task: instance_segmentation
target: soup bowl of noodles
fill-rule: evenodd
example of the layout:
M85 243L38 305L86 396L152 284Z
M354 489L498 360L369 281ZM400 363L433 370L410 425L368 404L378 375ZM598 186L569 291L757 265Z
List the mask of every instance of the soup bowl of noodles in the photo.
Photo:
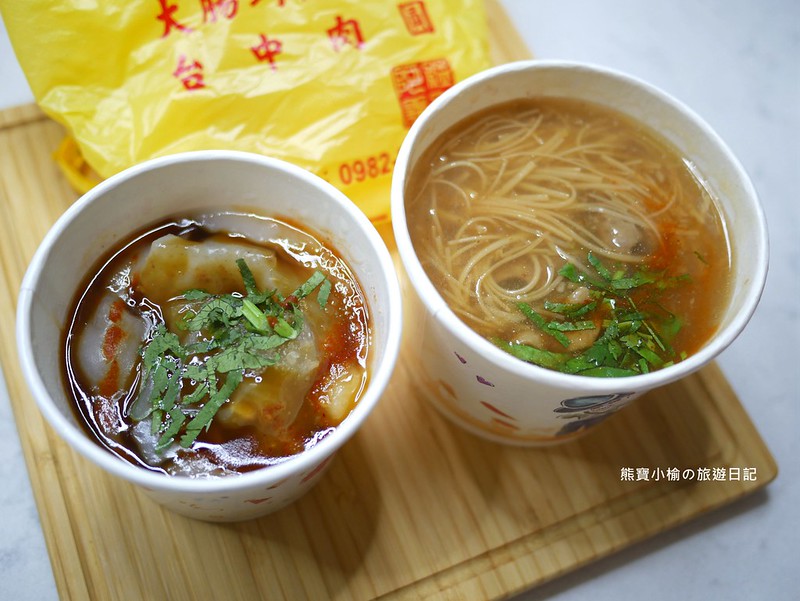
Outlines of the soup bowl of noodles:
M768 262L767 227L755 190L737 159L704 120L670 95L634 77L595 65L533 60L497 66L461 82L436 99L413 125L398 155L392 185L392 224L406 277L409 339L414 341L414 352L408 353L424 395L452 421L485 438L522 446L563 442L584 433L646 391L679 379L707 364L737 337L755 310L765 282Z
M39 408L52 427L74 449L111 474L135 484L165 507L197 519L224 521L248 519L275 511L305 493L319 480L336 451L359 429L382 395L397 357L401 328L399 285L389 251L368 219L339 191L303 169L259 155L228 151L201 151L173 155L142 163L104 181L73 204L49 231L29 266L19 294L17 336L22 368Z

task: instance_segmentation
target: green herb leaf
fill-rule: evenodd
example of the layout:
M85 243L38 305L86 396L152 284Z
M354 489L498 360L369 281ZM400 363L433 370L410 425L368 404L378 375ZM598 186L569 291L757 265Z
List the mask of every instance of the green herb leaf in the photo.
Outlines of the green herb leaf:
M543 316L536 312L531 306L521 301L517 306L525 316L543 332L555 338L562 346L567 347L569 346L569 339L562 333L555 328L550 328L548 323Z
M196 301L203 300L210 297L211 295L203 290L197 289L191 289L186 291L181 295L185 300L192 301Z
M152 388L150 396L150 403L152 408L153 414L152 433L154 434L158 432L161 426L161 421L163 416L161 396L166 389L168 384L168 374L166 368L162 363L158 363L152 371Z
M579 331L595 329L595 324L591 321L586 321L568 322L570 321L558 322L552 321L547 323L547 328L550 330L557 330L562 332L575 331Z
M260 332L268 332L270 328L268 322L267 317L264 312L259 309L252 301L246 298L242 302L242 314L255 329Z
M558 273L563 277L575 283L584 283L588 281L588 278L576 268L574 264L570 263L567 263L560 269Z
M171 412L174 406L179 394L181 386L181 382L179 377L174 377L174 374L180 370L175 370L170 375L169 381L161 403L161 408L167 412Z
M624 377L637 375L637 371L632 369L620 368L605 366L601 366L588 369L580 372L576 372L576 375L579 375L595 377Z
M216 323L225 327L230 327L233 321L238 317L242 315L241 300L233 298L216 297L207 301L196 314L196 315L186 322L187 328L192 331L199 331L208 327L213 327Z
M617 291L630 290L655 281L654 277L643 272L636 272L635 274L629 277L623 277L616 279L611 282L611 286Z
M202 382L201 381L191 393L182 399L181 403L183 406L190 407L200 402L203 398L209 394L209 391L206 383Z
M274 353L270 354L265 353L265 349L259 347L252 337L241 338L235 345L225 348L208 360L208 364L217 372L226 373L244 369L254 370L273 365L277 362L277 357ZM287 340L276 336L276 338L284 342Z
M278 334L284 338L289 339L294 339L298 333L285 319L281 317L276 318L277 321L273 329Z
M529 321L541 331L554 337L566 348L570 343L564 332L594 329L599 316L603 317L600 335L590 347L580 352L552 353L543 349L494 340L496 345L523 360L567 373L603 377L614 377L646 373L672 363L675 353L669 343L682 327L680 319L663 309L646 296L644 302L648 309L655 306L655 312L639 309L634 301L632 291L647 286L657 289L676 286L691 280L688 276L667 277L662 273L654 273L641 269L635 270L622 266L607 267L594 253L588 253L587 261L601 279L593 279L570 262L559 269L559 274L570 282L588 288L592 300L584 304L560 303L545 300L544 310L558 315L559 319L549 321L527 303L518 303L517 307ZM593 314L593 319L577 319Z
M153 369L157 359L168 352L177 357L184 358L185 352L176 334L167 331L163 324L159 324L155 330L151 339L144 351L143 356L143 361L145 372Z
M185 422L186 420L186 416L179 407L175 407L169 412L170 424L159 439L156 445L155 449L157 452L162 450L171 444Z
M317 298L319 306L324 309L327 303L332 287L330 280L326 278L322 283L319 290Z
M543 350L527 345L514 343L510 343L498 338L494 338L490 341L503 350L524 361L529 362L544 367L558 370L567 360L569 356L565 354L552 352Z
M299 299L301 299L307 296L324 281L326 280L325 274L319 271L315 271L309 278L309 279L294 291L293 295Z
M237 293L214 295L198 289L187 290L182 296L186 301L193 303L180 324L182 330L201 333L200 338L184 347L175 333L169 332L162 323L153 329L150 340L142 350L142 377L139 390L129 412L132 419L138 422L150 417L152 433L160 435L156 449L160 451L171 445L179 435L181 445L188 448L204 429L208 428L220 407L228 400L242 381L246 370L260 370L275 365L281 358L277 349L298 336L304 325L303 313L295 299L288 304L277 290L259 291L252 272L244 259L237 259L237 264L246 293L245 298ZM319 289L316 298L323 309L331 292L331 282L319 271L315 271L310 278L293 293L298 300Z
M207 353L221 346L221 341L215 338L212 338L207 340L203 340L187 345L185 349L187 355L195 355Z
M594 267L597 272L604 280L608 281L612 281L612 276L610 272L600 261L593 253L589 252L588 255L588 262Z
M254 295L256 296L260 294L253 274L246 262L243 258L238 258L236 263L242 277L245 288L248 295Z
M652 350L646 346L636 346L633 350L637 353L646 361L651 365L655 367L661 366L664 361Z
M555 313L561 314L571 318L579 317L593 310L597 307L597 302L594 301L584 304L557 303L549 301L545 301L544 306L545 310Z
M229 399L242 380L242 371L232 371L227 375L225 383L222 388L217 391L190 422L186 425L186 432L181 439L180 443L184 448L188 448L196 439L203 429L207 429L210 425L219 408Z

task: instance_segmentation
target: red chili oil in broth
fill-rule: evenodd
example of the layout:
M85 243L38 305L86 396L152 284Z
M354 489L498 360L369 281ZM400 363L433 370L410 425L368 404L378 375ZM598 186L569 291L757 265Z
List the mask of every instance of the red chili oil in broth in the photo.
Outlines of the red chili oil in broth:
M109 362L104 377L94 386L82 367L77 350L77 341L85 329L107 288L110 275L125 271L125 265L135 265L148 251L154 240L170 234L195 242L216 238L275 252L280 269L292 272L296 281L304 281L318 268L333 284L324 312L330 317L314 335L319 361L313 380L293 421L276 432L266 434L253 425L229 426L217 417L188 449L177 451L180 457L205 458L212 467L203 476L252 471L281 461L314 445L332 431L342 420L332 420L323 408L334 377L355 366L356 392L351 399L347 414L355 406L368 381L367 363L370 334L370 319L364 295L352 272L332 248L286 220L269 220L284 232L298 232L304 242L313 241L300 249L290 241L292 234L259 244L243 239L241 235L207 229L200 220L184 219L166 221L142 230L97 263L78 289L62 340L62 363L65 388L74 401L75 414L87 433L101 445L131 463L156 472L170 473L170 460L160 464L148 463L141 454L131 431L133 424L129 411L142 380L140 357L123 390L117 385L120 367L113 358L127 333L117 324L123 311L133 312L140 317L149 332L144 344L148 341L155 326L164 322L162 308L140 292L139 272L133 270L118 291L119 299L111 304L107 317L109 326L104 333L100 352ZM242 281L233 281L231 292L245 293ZM308 297L300 303L317 303L315 299ZM245 372L245 381L259 374ZM278 290L287 296L292 290Z

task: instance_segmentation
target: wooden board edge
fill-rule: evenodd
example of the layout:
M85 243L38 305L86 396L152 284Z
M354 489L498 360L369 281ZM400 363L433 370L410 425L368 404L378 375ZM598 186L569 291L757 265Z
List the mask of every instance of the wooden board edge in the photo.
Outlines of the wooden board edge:
M767 443L761 435L749 413L717 362L712 362L695 375L708 391L708 395L714 403L716 410L729 432L729 438L738 442L747 441L746 445L737 445L734 449L734 455L725 458L729 465L756 460L766 468L766 473L758 472L758 481L761 486L765 486L773 481L778 477L780 470L777 462ZM734 398L737 402L735 406L738 413L735 417L729 409L722 407L721 402L722 398Z
M538 552L549 551L559 545L566 545L573 549L581 546L584 529L579 515L534 533L528 533L503 545L486 550L478 556L473 557L378 597L382 601L397 601L408 598L416 598L433 600L473 598L475 591L483 588L480 582L482 578L503 568L529 572ZM520 586L506 588L502 595L486 597L487 601L505 598L527 592L599 560L610 557L619 552L683 525L688 524L747 497L765 488L769 482L763 481L748 487L740 487L732 494L721 495L714 502L704 504L699 510L686 503L685 510L653 528L648 528L624 540L610 544L594 553L586 553L569 565L544 573ZM650 495L646 503L631 505L629 497L621 497L603 506L603 523L619 525L633 516L645 505L656 511L667 511L678 502L686 502L686 486L679 486L656 495Z
M0 131L20 126L32 122L44 120L49 118L36 103L29 103L0 110Z

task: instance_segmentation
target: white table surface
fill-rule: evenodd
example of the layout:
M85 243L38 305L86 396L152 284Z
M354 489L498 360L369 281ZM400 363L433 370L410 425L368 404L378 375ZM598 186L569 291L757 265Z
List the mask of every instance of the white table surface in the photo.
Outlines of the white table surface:
M766 211L771 237L771 270L761 304L744 334L719 358L719 363L778 462L781 475L763 491L519 596L519 601L539 599L576 600L675 599L686 600L787 600L800 598L800 461L800 314L800 48L800 3L793 0L662 0L638 3L633 0L502 0L511 17L536 57L586 60L619 69L650 81L694 108L726 141L752 177ZM45 600L58 598L5 386L0 384L0 600ZM0 23L0 109L34 101Z

